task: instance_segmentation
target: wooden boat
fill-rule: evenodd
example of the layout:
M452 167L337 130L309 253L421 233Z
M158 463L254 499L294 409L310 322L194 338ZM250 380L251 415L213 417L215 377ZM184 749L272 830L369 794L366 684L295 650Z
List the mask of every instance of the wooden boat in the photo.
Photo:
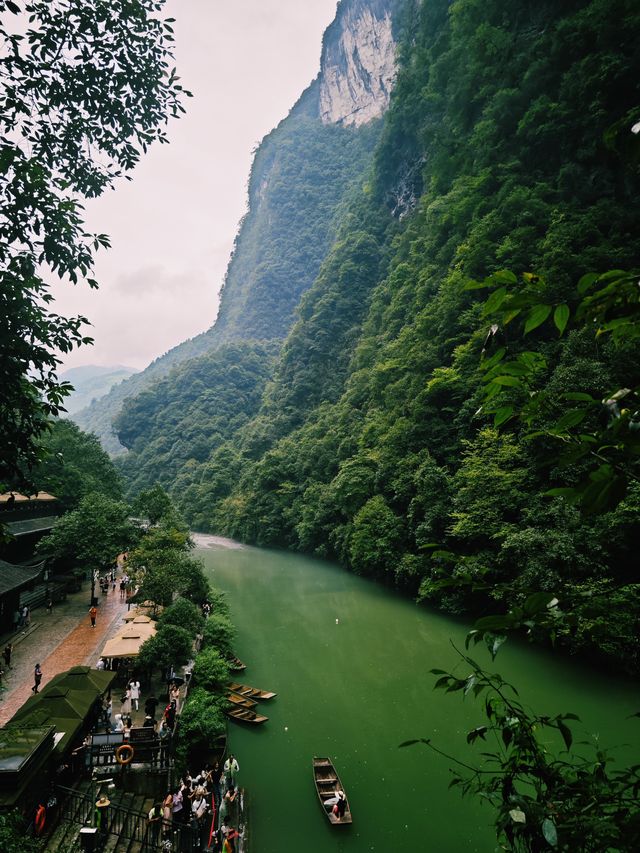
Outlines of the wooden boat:
M229 690L246 698L261 700L267 700L275 697L277 694L273 692L264 691L250 686L234 682L229 682L227 686Z
M267 716L259 714L252 710L236 706L234 706L225 710L225 715L234 720L254 724L264 723L268 720Z
M352 818L349 804L345 793L346 807L344 815L341 819L333 813L331 805L327 806L326 802L334 799L341 790L344 794L344 789L333 764L330 758L322 757L313 757L313 766L314 781L321 806L329 822L334 825L352 824Z
M257 707L257 702L249 698L244 697L237 694L229 690L228 690L226 694L227 698L233 703L238 706L250 709Z
M231 672L243 672L246 668L246 664L236 657L231 657L228 662Z

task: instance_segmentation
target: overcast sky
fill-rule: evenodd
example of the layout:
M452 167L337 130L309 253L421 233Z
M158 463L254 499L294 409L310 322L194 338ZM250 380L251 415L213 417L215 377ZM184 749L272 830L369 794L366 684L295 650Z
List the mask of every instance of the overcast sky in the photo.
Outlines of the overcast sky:
M93 323L94 346L82 348L65 357L63 368L91 364L143 367L175 345L210 327L216 317L219 293L239 220L246 210L246 187L254 147L285 115L319 70L322 33L334 17L337 0L168 0L166 14L175 18L177 67L183 84L195 94L186 103L187 115L169 126L170 145L153 147L133 173L133 182L122 181L115 190L87 205L88 229L110 234L113 248L99 253L97 267L100 290L96 292L83 285L55 284L56 311L63 314L84 314Z

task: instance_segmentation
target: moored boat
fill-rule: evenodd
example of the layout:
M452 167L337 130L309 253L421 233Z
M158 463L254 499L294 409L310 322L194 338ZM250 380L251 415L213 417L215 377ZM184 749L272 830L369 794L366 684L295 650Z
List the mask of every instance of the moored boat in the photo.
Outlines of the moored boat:
M243 672L246 668L246 664L237 657L231 657L228 662L231 672Z
M253 724L258 724L266 722L269 718L267 716L256 713L255 711L237 706L233 706L225 710L225 714L230 718L237 721Z
M233 682L229 682L227 686L229 690L237 694L246 698L261 700L267 700L275 697L277 694L273 692L266 691L240 683Z
M236 705L246 708L251 709L257 707L257 702L251 699L237 694L230 690L228 690L226 695L229 700Z
M350 807L340 779L330 758L324 757L313 757L313 766L314 781L319 800L326 817L332 825L352 824L352 819ZM333 812L333 807L340 798L342 793L346 807L342 817Z

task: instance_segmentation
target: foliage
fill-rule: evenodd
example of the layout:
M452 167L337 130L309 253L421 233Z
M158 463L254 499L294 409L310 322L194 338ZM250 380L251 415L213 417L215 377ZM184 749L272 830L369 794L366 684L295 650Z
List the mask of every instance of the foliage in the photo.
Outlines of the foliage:
M0 415L3 449L0 459L0 482L31 485L31 468L40 460L39 437L46 431L50 416L58 414L71 385L57 380L58 352L67 353L75 346L91 341L82 333L87 321L82 317L65 318L52 312L48 274L97 287L92 275L95 251L110 244L107 236L86 233L81 199L98 196L138 162L141 154L155 141L167 142L164 127L169 117L181 114L183 91L171 66L173 37L170 21L159 18L163 2L152 0L85 3L80 0L26 0L24 4L4 1L0 38L2 49L0 111L0 194L3 200L0 227L0 358L2 369Z
M296 319L296 311L301 295L310 288L335 238L340 211L369 168L381 125L376 121L358 128L323 123L307 106L319 97L315 81L293 110L257 147L249 181L249 210L241 222L223 287L218 317L213 328L171 350L139 374L111 389L110 393L74 417L83 429L96 433L111 453L122 452L111 426L114 413L122 411L124 428L145 429L132 424L143 406L151 416L154 447L140 454L145 467L139 474L135 466L125 463L126 476L134 483L134 491L158 480L178 499L180 492L153 459L162 454L164 465L187 477L187 485L200 483L199 469L206 469L207 453L205 439L219 440L214 427L226 428L230 418L244 419L253 393L241 392L236 415L226 398L224 376L229 370L222 365L220 388L215 376L216 349L224 363L227 344L236 353L240 341L250 360L253 341L282 341ZM188 386L181 388L177 373L166 383L167 401L153 390L150 399L140 394L179 365L203 356L186 369L189 375L204 377L203 412L189 400ZM175 460L171 444L161 442L164 403L169 407L171 425L182 416L185 422L184 436L170 427L176 437ZM200 497L197 518L199 530L206 521L206 496ZM186 396L188 410L183 417L174 404L179 394ZM210 403L219 394L225 410L219 420ZM270 366L266 364L255 369L258 377ZM184 501L182 511L188 510L190 501ZM258 353L266 344L258 343L255 348Z
M578 850L595 853L605 850L634 851L640 838L640 813L637 796L640 786L640 767L615 768L613 758L595 741L574 748L572 727L579 717L571 713L549 716L534 715L518 699L518 692L498 674L485 672L472 658L461 656L471 671L464 679L438 669L431 672L437 676L435 688L483 699L485 722L467 733L466 743L482 747L477 763L472 765L447 755L456 765L452 786L459 786L464 794L478 796L490 803L494 810L497 841L505 849L516 851L539 851L553 849L567 853ZM430 739L406 741L403 746L422 743L437 753L444 754Z
M176 625L185 628L193 637L202 631L204 620L200 609L190 601L185 598L178 598L169 606L163 611L158 622L159 626L166 625Z
M129 519L129 508L125 503L113 500L101 494L94 494L84 496L76 509L66 513L57 521L52 531L38 543L37 549L40 554L45 554L66 565L77 565L92 571L101 570L113 564L118 554L131 548L138 539L138 530Z
M95 436L84 433L72 422L67 420L57 420L52 422L49 429L42 437L42 459L33 471L33 479L40 490L50 492L58 498L65 510L75 508L83 497L90 493L98 493L114 500L122 500L122 488L120 479L111 461Z
M139 600L150 600L157 604L165 607L171 604L175 593L199 605L208 599L209 586L200 563L192 559L189 555L175 550L167 549L160 551L140 567L135 576L140 586L138 594ZM134 564L136 568L140 565L137 558Z
M631 604L628 586L636 580L632 566L634 494L628 486L634 450L635 396L613 399L617 390L637 388L637 359L631 340L623 338L637 309L632 273L604 274L619 266L632 271L640 255L640 241L632 212L640 172L609 147L609 128L621 136L638 118L636 37L640 29L640 16L629 0L620 0L615 25L605 0L568 5L433 0L416 11L395 90L366 190L344 210L334 247L303 301L258 415L212 453L195 488L185 490L185 502L198 497L198 524L257 544L298 549L338 560L352 570L381 577L456 613L492 614L498 603L521 608L533 590L560 591L570 599L607 577ZM594 475L592 448L604 452L592 492L610 491L609 511L601 518L583 516L567 503L567 489L578 489ZM574 651L587 652L590 635L557 629L556 638ZM590 643L620 657L612 621L605 635ZM532 400L545 400L530 424L508 413L526 411ZM602 418L601 400L611 400L612 414ZM626 471L627 495L613 482ZM508 268L537 271L519 279Z
M217 737L226 731L226 721L223 710L227 700L222 697L217 697L201 687L194 687L189 693L179 718L178 727L178 741L176 749L176 762L179 768L189 767L196 759L201 762L202 755L207 753Z
M564 467L585 461L589 462L577 485L552 489L547 492L581 504L587 512L600 512L618 504L625 495L629 480L640 480L640 386L608 388L602 400L582 391L569 391L558 397L552 388L538 388L540 378L548 368L545 356L528 350L509 357L507 345L495 348L483 365L485 385L483 411L494 415L494 426L502 426L517 417L529 431L527 437L550 436L559 442L558 461ZM504 271L489 277L484 282L467 285L470 289L493 288L482 313L498 320L490 328L486 341L505 338L506 326L521 316L522 325L517 341L552 319L560 335L575 325L592 326L597 339L608 334L618 352L633 346L640 335L640 312L638 308L637 274L614 270L603 274L591 273L585 275L578 281L574 312L566 302L554 306L543 301L546 289L544 280L538 275L525 274L520 282L512 272ZM559 418L553 418L561 401L565 402Z
M209 594L208 601L211 607L211 613L216 616L223 617L229 617L230 608L227 602L225 593L212 587Z
M160 520L166 516L170 516L174 511L172 502L168 495L160 485L156 484L148 489L140 492L133 504L133 511L139 516L145 519L152 525L156 525Z
M212 613L205 621L203 629L203 649L211 647L217 650L223 658L227 658L231 656L233 651L233 646L236 632L234 627L230 620L225 616Z
M179 667L187 663L192 653L192 635L186 628L171 624L161 624L156 633L141 645L137 659L137 664L144 670L152 671L157 668L162 672L166 671L170 666Z
M196 658L193 670L193 680L196 685L203 688L209 692L217 694L223 693L226 685L229 680L229 665L217 648L205 648Z
M40 846L38 842L26 834L25 829L24 820L16 811L4 813L0 815L0 848L7 853L36 853L40 850Z

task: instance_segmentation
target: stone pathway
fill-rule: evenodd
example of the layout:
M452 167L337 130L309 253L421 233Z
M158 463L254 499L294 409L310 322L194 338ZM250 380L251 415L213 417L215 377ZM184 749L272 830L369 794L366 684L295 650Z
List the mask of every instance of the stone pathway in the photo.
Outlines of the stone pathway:
M118 586L115 591L99 596L98 614L95 629L91 628L88 614L90 593L86 590L69 595L66 601L54 607L52 614L48 614L45 608L37 610L27 632L21 632L5 639L2 648L11 640L14 645L11 670L5 670L4 683L0 704L0 725L4 725L30 696L33 683L33 671L36 663L40 663L43 673L41 688L55 675L77 665L95 665L106 640L114 633L127 609L127 601L121 599Z

